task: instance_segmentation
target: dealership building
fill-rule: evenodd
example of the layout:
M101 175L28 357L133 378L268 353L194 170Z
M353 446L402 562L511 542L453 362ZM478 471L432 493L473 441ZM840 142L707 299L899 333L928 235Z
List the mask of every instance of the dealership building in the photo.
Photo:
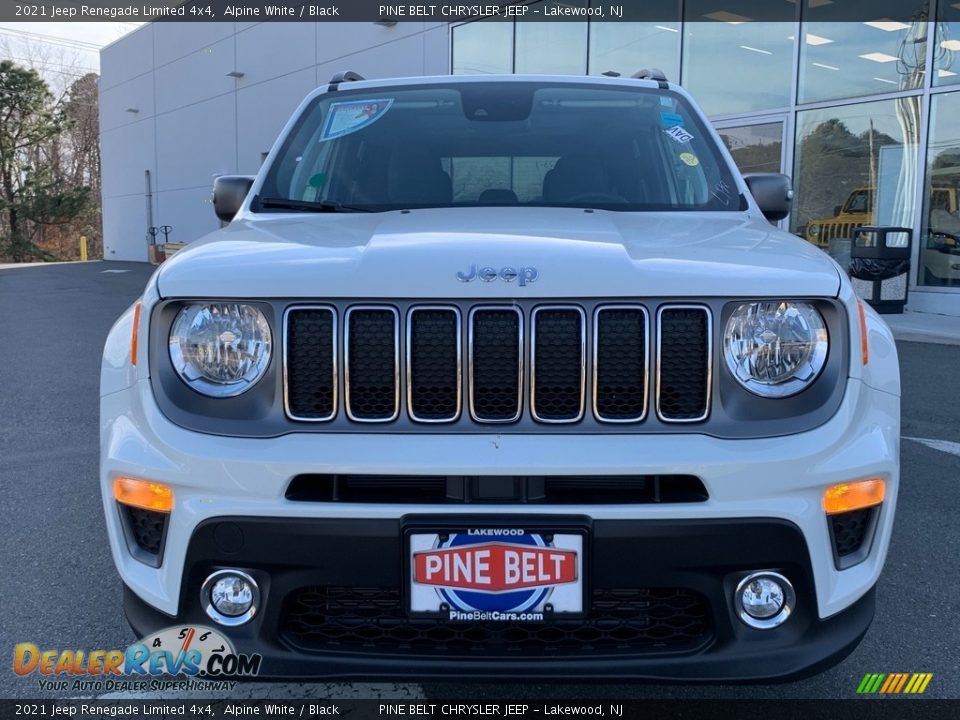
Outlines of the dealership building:
M468 73L631 74L644 67L660 67L670 80L679 80L703 106L743 172L784 172L792 176L796 192L793 214L781 224L844 262L856 227L872 224L908 228L912 233L909 309L960 316L960 6L934 0L880 0L871 5L878 19L857 22L837 15L835 2L769 0L795 9L774 20L751 17L749 0L670 0L671 10L648 22L478 20L471 22L328 23L240 22L146 24L102 50L100 89L104 246L106 259L147 260L149 242L191 242L219 226L211 205L211 184L218 174L255 174L291 112L306 94L344 69L370 78Z

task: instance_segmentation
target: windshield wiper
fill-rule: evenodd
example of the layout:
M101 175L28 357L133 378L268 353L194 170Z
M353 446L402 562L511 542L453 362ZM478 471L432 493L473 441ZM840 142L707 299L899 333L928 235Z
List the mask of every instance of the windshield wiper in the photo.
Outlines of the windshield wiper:
M336 201L306 201L282 198L263 198L259 200L259 207L296 210L307 212L374 212L372 209L345 205Z

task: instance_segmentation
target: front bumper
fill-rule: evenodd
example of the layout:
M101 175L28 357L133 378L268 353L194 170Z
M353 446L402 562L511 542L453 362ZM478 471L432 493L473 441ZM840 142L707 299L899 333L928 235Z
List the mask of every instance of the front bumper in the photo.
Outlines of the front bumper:
M178 616L173 619L153 609L128 588L125 595L126 617L141 638L171 624L211 624L199 605L200 587L209 573L224 566L243 568L258 581L264 608L248 625L227 630L238 651L262 654L261 677L328 677L347 678L440 677L462 674L474 677L606 677L713 681L786 679L816 672L842 659L857 645L873 618L874 599L872 590L846 610L824 621L818 617L808 550L798 527L784 521L754 519L730 521L591 521L584 517L557 516L539 521L560 524L574 522L588 527L591 609L586 618L529 625L457 624L409 620L403 611L403 528L423 520L415 517L387 520L224 518L201 523L190 541ZM760 568L776 570L790 579L797 592L797 608L789 620L774 632L749 628L735 617L730 597L743 575ZM483 520L476 516L450 516L450 522L468 527ZM610 598L620 598L615 612L608 609Z
M268 599L259 618L249 625L227 631L243 650L262 652L268 676L427 676L467 670L472 675L536 674L713 679L780 678L815 669L850 652L867 628L873 611L872 591L884 563L892 527L899 477L899 398L850 378L841 408L827 423L811 431L780 438L725 440L689 432L667 435L485 434L481 435L295 434L269 439L245 439L198 434L173 425L157 410L148 380L101 398L101 482L112 553L127 590L127 614L138 633L183 621L212 624L199 607L199 585L213 567L243 567L262 574ZM701 478L710 499L698 503L585 504L575 510L591 529L591 589L684 588L705 598L710 628L688 646L590 652L571 655L540 653L534 662L511 659L508 651L487 659L484 649L446 659L411 651L399 656L376 648L350 652L294 645L281 625L285 598L299 587L377 588L396 593L401 571L400 526L404 518L420 517L446 521L470 511L476 518L521 525L569 515L571 507L514 504L469 506L290 501L284 496L292 477L305 473L474 476L492 473L517 476L562 475L691 474ZM869 553L854 566L838 571L829 526L820 504L825 486L875 476L887 482L887 496L874 523ZM161 565L154 568L131 555L110 487L119 474L171 484L176 503L167 527ZM752 631L730 615L730 596L738 578L753 570L778 570L789 577L798 591L797 615L775 631ZM245 543L235 551L218 543L209 529L232 523L240 528Z

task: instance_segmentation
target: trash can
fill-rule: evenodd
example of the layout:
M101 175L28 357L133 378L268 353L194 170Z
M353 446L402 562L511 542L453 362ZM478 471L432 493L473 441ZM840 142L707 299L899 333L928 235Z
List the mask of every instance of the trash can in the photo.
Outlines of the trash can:
M880 313L902 313L907 300L912 230L904 227L862 226L855 229L850 254L849 272L856 294Z

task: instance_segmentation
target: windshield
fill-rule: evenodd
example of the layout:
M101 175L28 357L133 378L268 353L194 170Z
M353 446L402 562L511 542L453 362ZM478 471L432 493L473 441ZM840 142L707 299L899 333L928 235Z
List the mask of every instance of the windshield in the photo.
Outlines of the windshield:
M745 210L735 182L714 141L684 98L668 89L532 82L482 82L360 90L341 89L318 97L303 113L271 166L253 207L255 211L307 210L312 206L347 211L380 211L428 207L498 206L566 206L628 211L661 210Z

